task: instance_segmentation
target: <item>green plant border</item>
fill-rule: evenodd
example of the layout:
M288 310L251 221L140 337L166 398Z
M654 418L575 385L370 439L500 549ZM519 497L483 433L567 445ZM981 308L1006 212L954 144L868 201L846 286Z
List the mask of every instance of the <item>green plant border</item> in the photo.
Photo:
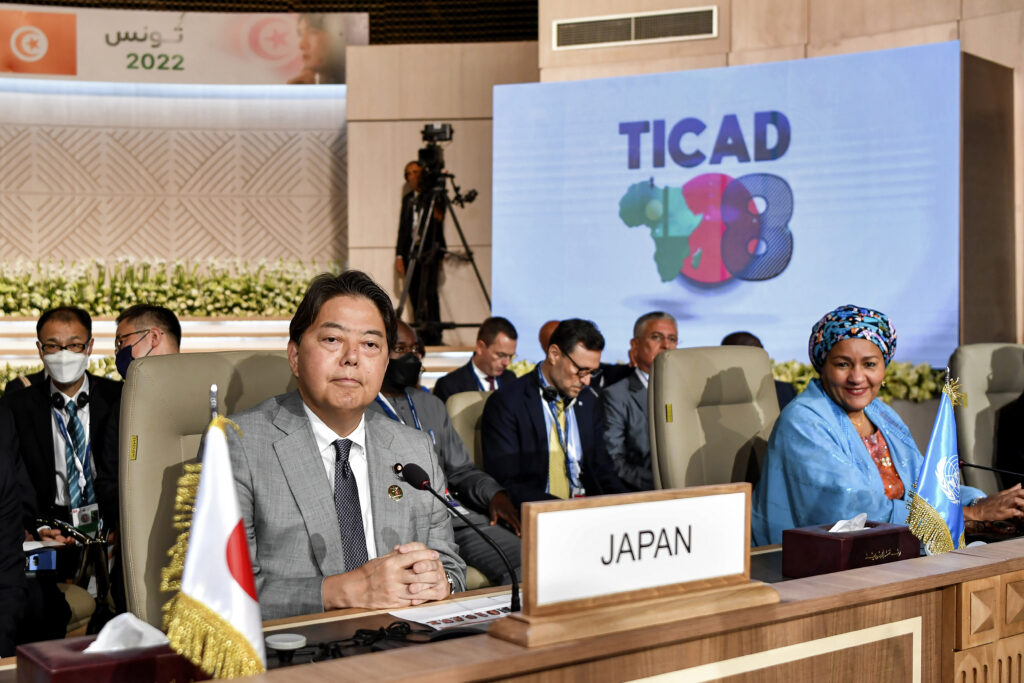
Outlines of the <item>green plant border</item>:
M939 396L944 380L944 370L930 367L927 363L915 364L908 362L891 362L887 369L884 382L879 392L879 397L889 404L894 400L906 400L914 402L924 402ZM802 392L818 374L811 365L797 361L773 362L773 376L777 380L793 383L798 393ZM520 360L513 363L508 367L518 376L522 376L533 370L536 364L526 360Z
M312 277L323 270L338 271L343 265L331 261L321 268L314 263L281 260L272 263L235 260L212 260L199 262L122 259L111 264L95 261L73 262L34 262L0 263L0 315L36 318L47 309L63 305L78 305L97 317L115 316L126 307L142 302L167 307L180 317L228 317L232 316L289 317L294 313Z

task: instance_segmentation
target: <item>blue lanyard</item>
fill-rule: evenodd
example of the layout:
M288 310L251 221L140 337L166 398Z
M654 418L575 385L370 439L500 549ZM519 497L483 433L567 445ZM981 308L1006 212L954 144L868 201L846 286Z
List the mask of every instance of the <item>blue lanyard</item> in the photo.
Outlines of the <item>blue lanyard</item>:
M405 422L383 395L379 393L375 400L381 407L387 416L400 423L405 424ZM423 431L422 426L419 420L417 411L408 389L404 389L404 394L408 404L413 419L415 430ZM428 432L433 442L436 444L435 432L431 428Z
M74 460L77 466L80 467L80 479L84 478L86 482L89 482L89 463L91 451L91 443L88 443L85 450L84 461L79 463L77 453L74 453ZM57 421L58 428L62 437L65 441L67 445L72 447L73 452L75 450L64 422L60 414L55 408L51 408L53 414ZM69 478L72 473L68 473Z
M544 401L542 396L542 401L548 410L556 427L556 434L566 459L566 470L572 484L573 476L573 461L569 454L568 441L569 411L574 401L570 401L569 404L564 406L564 413L566 425L564 432L557 417L557 401ZM541 385L543 387L549 386L538 364L537 370Z

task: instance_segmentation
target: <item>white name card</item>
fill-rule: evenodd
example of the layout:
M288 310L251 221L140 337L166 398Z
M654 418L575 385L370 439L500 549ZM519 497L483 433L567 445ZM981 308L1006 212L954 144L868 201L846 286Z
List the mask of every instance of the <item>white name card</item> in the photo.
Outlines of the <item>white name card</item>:
M536 541L528 557L533 566L527 568L528 609L588 599L600 604L599 597L698 582L704 587L717 582L747 581L749 568L749 484L737 484L547 503L527 504L539 508L526 518L532 523L532 539L527 535L526 542Z

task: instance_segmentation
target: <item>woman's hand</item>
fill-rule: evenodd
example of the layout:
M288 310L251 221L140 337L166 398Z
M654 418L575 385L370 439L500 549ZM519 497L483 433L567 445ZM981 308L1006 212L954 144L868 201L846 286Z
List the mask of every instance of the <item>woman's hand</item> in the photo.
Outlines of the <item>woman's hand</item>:
M973 505L963 507L964 519L968 521L996 521L1024 517L1024 491L1020 483L993 496L981 498Z

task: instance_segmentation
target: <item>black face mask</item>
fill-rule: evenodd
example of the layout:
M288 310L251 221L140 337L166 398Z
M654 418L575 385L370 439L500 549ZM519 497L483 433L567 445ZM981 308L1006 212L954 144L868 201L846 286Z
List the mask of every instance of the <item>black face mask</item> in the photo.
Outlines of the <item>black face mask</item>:
M390 359L384 377L384 384L399 390L414 386L418 383L422 367L422 363L415 353L410 352L396 359Z

